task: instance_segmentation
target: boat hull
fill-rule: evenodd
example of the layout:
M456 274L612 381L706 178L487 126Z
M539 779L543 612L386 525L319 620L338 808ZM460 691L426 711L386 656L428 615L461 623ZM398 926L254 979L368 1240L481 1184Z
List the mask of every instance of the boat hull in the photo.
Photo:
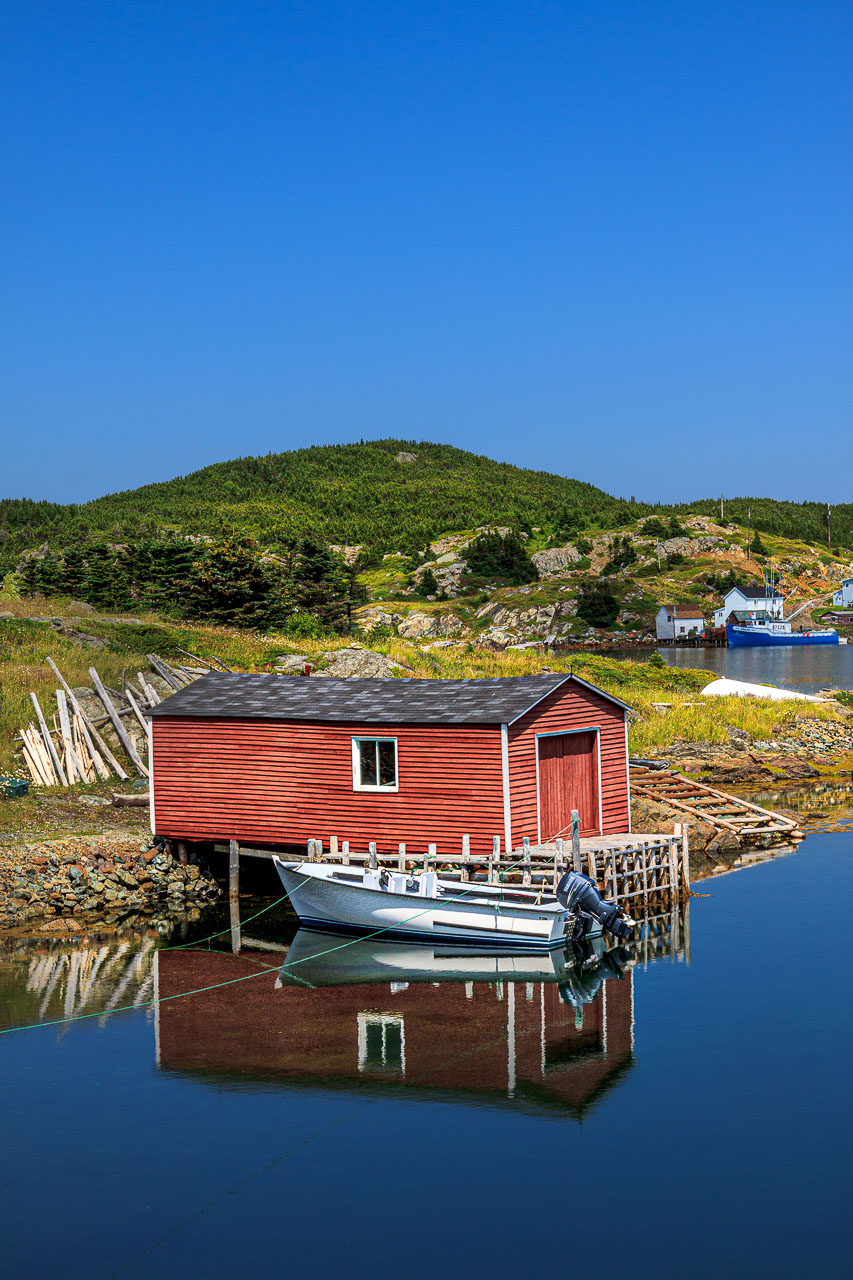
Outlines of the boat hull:
M453 886L452 896L443 899L417 892L401 893L363 886L355 877L348 883L349 873L311 864L291 865L274 860L282 883L303 926L347 936L373 935L392 940L519 951L544 950L565 946L573 934L574 917L558 904L520 909L501 904L500 910L475 899L475 888L466 895L466 886Z
M726 627L729 647L748 646L752 647L818 645L838 645L838 632L829 631L776 633L757 628L741 627L731 624Z

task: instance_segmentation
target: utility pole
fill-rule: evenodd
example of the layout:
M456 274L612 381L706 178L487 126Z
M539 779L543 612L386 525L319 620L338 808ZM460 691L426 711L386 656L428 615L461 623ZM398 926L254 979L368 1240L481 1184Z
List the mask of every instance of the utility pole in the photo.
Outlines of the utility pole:
M751 508L748 508L748 531L747 554L747 560L751 559Z
M829 504L827 504L826 509L827 531L827 549L831 554L831 508Z
M724 498L722 494L720 496L720 516L721 524L724 520Z

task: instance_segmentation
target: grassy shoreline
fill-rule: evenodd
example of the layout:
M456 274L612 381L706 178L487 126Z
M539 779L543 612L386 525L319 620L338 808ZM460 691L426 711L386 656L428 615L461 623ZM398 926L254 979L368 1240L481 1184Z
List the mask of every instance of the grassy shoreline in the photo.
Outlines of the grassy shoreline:
M844 720L844 709L807 702L783 703L736 698L703 699L701 691L715 676L706 670L676 668L589 652L547 654L534 649L493 651L466 642L442 647L375 633L357 641L347 638L298 639L280 634L259 635L226 627L167 622L151 614L137 619L82 616L74 603L56 598L36 601L14 601L17 617L0 620L0 772L16 769L15 735L33 716L28 694L33 690L46 705L53 700L57 682L45 659L51 655L71 685L90 685L89 666L94 664L107 684L120 686L123 672L131 676L148 667L146 652L155 651L180 658L176 645L206 658L216 656L239 672L271 672L278 657L299 652L322 669L328 653L358 642L400 664L403 674L421 678L481 678L535 674L545 669L570 672L626 702L636 713L629 730L631 752L637 754L664 749L676 741L725 743L729 726L745 730L753 742L773 738L803 719ZM105 641L108 647L91 649L76 632ZM46 617L62 620L73 632L57 630ZM654 703L670 704L665 714L655 709Z

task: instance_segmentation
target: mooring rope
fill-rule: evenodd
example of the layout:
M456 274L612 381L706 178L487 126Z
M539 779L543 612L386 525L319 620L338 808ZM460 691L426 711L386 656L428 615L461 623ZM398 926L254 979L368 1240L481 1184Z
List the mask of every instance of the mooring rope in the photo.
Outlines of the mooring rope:
M236 984L274 971L289 968L287 960L281 966L269 966L255 973L167 996L157 996L149 1000L85 1014L81 1014L30 1024L24 1024L0 1030L0 1035L71 1023L135 1009L140 1009ZM434 907L425 907L393 925L388 925L346 940L341 943L310 956L306 956L291 962L293 966L321 958L362 941L377 937L428 913ZM448 903L457 902L481 886L473 884L458 896L443 900ZM520 866L526 861L524 857L507 867L502 875ZM272 909L275 902L249 918L254 919L264 911ZM194 943L172 948L161 948L160 950L171 950L198 945ZM229 931L225 929L209 936L213 938ZM310 875L305 877L297 889L313 876ZM282 898L290 897L290 893L286 891ZM501 897L504 890L501 886Z

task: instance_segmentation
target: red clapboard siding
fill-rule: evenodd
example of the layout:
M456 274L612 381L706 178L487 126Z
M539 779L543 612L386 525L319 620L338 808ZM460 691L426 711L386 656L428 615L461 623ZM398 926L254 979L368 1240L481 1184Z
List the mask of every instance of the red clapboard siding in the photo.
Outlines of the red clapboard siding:
M335 835L363 849L371 839L387 852L403 841L414 852L434 842L443 853L460 850L462 834L470 834L472 852L490 853L493 836L504 831L500 727L380 725L153 717L153 781L156 833L190 839L237 839L245 843L297 843ZM398 792L365 792L353 790L351 740L353 736L398 738Z
M550 694L508 729L508 742L511 797L512 840L516 847L526 835L534 842L539 839L536 775L536 734L599 728L602 826L600 834L624 833L630 830L625 711L595 691L570 681ZM554 833L542 831L543 838Z

